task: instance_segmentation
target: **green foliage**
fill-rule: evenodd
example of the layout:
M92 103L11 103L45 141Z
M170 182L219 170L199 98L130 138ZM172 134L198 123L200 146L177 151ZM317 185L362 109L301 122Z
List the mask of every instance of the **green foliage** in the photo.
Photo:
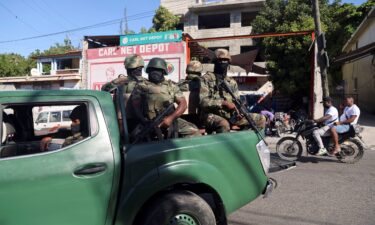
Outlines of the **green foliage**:
M125 29L124 33L125 35L129 35L136 34L136 32L132 30L128 30L126 31Z
M279 37L275 37L265 38L259 42L267 61L267 67L272 76L271 78L276 88L282 92L291 95L296 94L307 95L309 89L310 65L310 53L308 50L311 43L311 37L307 36L296 36L291 38ZM314 21L311 15L311 6L309 0L291 0L287 1L281 0L267 0L263 9L253 22L253 28L256 33L268 33L275 32L279 33L295 31L310 30L314 29Z
M296 36L291 38L280 37L266 38L259 40L259 44L267 61L267 67L271 74L274 85L277 89L286 94L299 97L308 95L310 76L310 62L311 52L308 51L312 41L310 36ZM326 33L327 45L327 49L331 60L340 54L343 46L367 14L375 2L370 0L358 7L352 4L341 3L341 0L336 0L331 3L327 0L320 0L320 6L322 29ZM293 31L314 30L314 21L312 15L312 8L310 0L266 0L265 6L253 22L253 29L256 33L289 32ZM341 70L339 66L332 66L329 70L329 77L334 86L341 80Z
M9 54L0 54L0 77L2 77L23 76L27 74L27 71L29 67L27 60L22 56L18 54L11 53Z
M169 10L164 7L160 6L157 10L153 18L153 27L148 31L151 32L156 32L172 30L176 30L177 26L180 22L180 17L178 16L173 15Z
M142 27L141 28L139 33L142 34L144 34L149 32L150 31L146 29L148 28Z

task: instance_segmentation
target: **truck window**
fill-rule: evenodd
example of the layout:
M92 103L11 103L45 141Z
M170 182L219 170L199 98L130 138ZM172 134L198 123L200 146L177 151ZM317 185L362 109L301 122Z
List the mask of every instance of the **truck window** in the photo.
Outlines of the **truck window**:
M61 122L61 112L59 111L55 112L51 112L50 114L50 117L49 122Z
M2 133L4 137L1 141L0 152L0 158L20 156L21 155L34 154L61 149L67 147L72 144L77 143L89 137L98 131L97 118L96 120L95 110L90 108L88 103L80 103L82 104L60 105L21 105L19 104L6 106L3 112L3 121L0 122L3 128Z
M71 112L71 110L67 110L69 111L63 111L63 118L62 116L63 121L71 121L69 117Z
M43 112L39 114L37 120L36 118L36 123L47 123L48 121L48 114L50 113L46 112Z

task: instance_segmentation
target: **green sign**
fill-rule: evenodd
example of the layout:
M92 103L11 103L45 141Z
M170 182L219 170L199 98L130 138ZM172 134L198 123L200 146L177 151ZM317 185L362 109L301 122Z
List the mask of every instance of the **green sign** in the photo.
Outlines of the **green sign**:
M153 33L140 34L130 35L120 36L120 46L145 45L146 44L164 43L167 42L180 42L182 39L182 31L180 30L176 30L174 31L159 32Z

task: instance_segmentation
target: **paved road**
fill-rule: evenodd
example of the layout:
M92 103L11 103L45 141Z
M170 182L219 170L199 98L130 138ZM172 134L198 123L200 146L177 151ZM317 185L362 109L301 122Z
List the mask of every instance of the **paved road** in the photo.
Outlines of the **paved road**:
M255 225L259 224L272 225L303 225L308 224L347 225L345 224L371 225L375 225L375 151L366 151L364 157L361 161L354 165L339 163L335 159L327 157L314 157L304 158L303 162L299 162L296 168L286 171L278 172L270 175L278 181L278 188L274 191L270 197L266 199L260 198L239 210L230 216L230 225Z

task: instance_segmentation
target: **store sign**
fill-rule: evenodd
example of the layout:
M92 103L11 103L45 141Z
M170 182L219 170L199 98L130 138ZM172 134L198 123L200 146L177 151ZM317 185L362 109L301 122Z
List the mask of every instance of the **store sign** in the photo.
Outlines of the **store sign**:
M120 36L120 46L131 46L138 45L153 44L160 43L177 42L181 42L182 40L182 31L178 30L173 31L159 32L153 33L139 34Z
M165 59L168 65L168 74L167 79L177 82L184 78L185 74L184 72L186 67L185 46L185 42L173 42L169 43L164 43L143 45L131 46L105 47L106 48L89 49L86 51L88 63L88 85L89 89L100 90L103 84L116 78L121 74L127 75L124 66L124 59L128 56L134 54L140 54L144 59L146 69L149 60L155 57L159 57ZM143 69L143 76L147 78L147 75Z

